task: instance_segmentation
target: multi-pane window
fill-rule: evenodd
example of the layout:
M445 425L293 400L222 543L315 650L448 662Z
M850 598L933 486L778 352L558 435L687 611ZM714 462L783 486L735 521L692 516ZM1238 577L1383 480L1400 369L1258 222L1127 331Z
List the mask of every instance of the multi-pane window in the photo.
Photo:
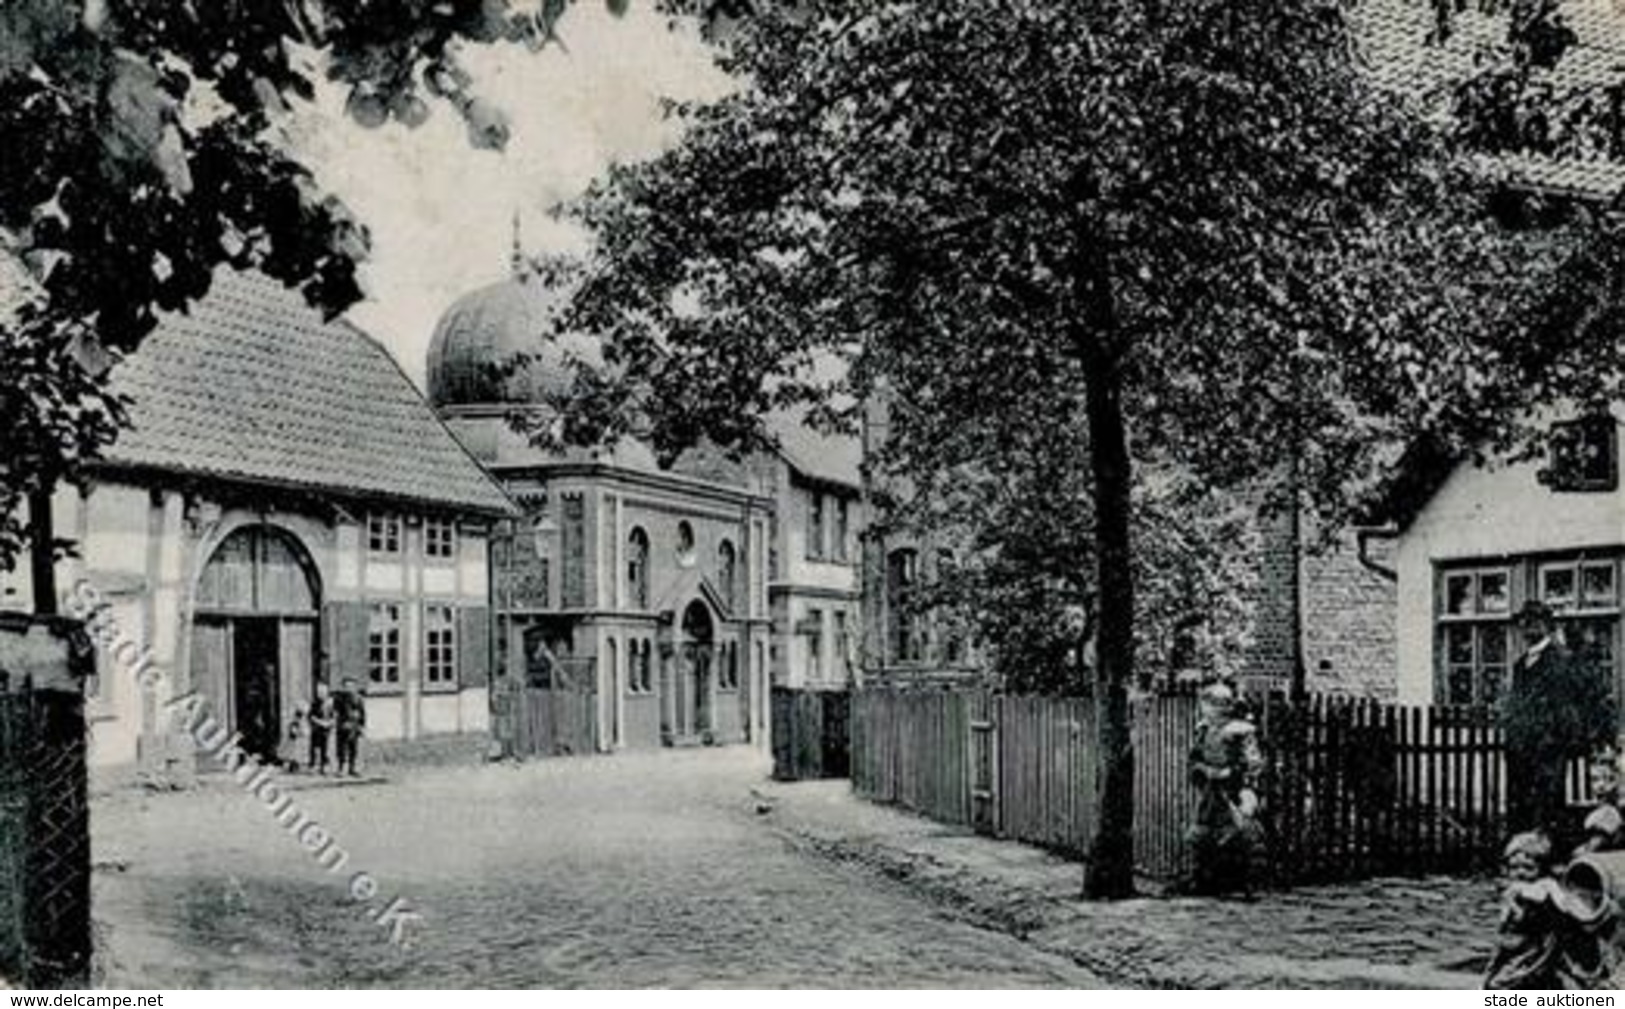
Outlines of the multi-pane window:
M425 521L424 530L424 551L426 558L449 559L455 556L457 541L455 523L445 519L430 518Z
M1540 597L1554 611L1565 641L1570 649L1591 659L1607 669L1617 669L1615 640L1619 626L1620 604L1618 562L1612 558L1589 560L1574 559L1540 564L1538 568L1538 586Z
M808 682L817 682L823 680L823 615L820 609L808 609L803 622L803 633L806 651L806 678Z
M1555 490L1570 492L1611 492L1618 488L1618 423L1608 411L1600 411L1553 426L1550 449L1550 467L1542 473L1542 480Z
M368 631L369 652L368 657L369 680L374 684L383 685L398 684L400 680L401 657L400 650L401 631L400 626L400 605L392 603L376 603L371 607Z
M1510 641L1512 604L1511 593L1512 577L1507 567L1450 571L1444 575L1440 633L1443 656L1443 702L1450 704L1492 704L1504 692L1510 659Z
M815 491L809 493L808 499L805 555L808 559L819 560L825 558L824 532L825 528L825 500L823 494Z
M385 555L396 555L400 553L401 545L401 521L398 515L386 513L369 513L367 522L368 526L368 548L370 553Z
M1614 683L1620 669L1621 577L1618 555L1518 558L1493 566L1446 568L1439 574L1437 645L1440 701L1452 704L1493 704L1504 694L1515 659L1528 644L1518 633L1513 617L1527 601L1540 599L1553 611L1565 646L1594 663L1599 674Z
M426 685L453 685L456 681L456 629L455 612L452 607L443 605L427 605L425 609L424 634L424 675Z
M912 549L904 548L893 551L887 559L886 590L888 617L888 642L891 660L897 662L917 662L923 659L924 636L920 616L916 610L915 592L919 577L918 552Z

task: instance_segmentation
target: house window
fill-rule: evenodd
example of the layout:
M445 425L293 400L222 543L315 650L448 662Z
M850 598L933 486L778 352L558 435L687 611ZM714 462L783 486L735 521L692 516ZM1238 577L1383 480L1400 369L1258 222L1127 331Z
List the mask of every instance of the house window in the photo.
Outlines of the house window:
M731 542L724 540L718 547L718 590L725 604L732 610L739 609L736 593L736 552Z
M821 560L825 557L824 540L824 521L825 504L824 497L821 493L814 491L809 493L808 500L805 557L811 560Z
M627 591L628 605L634 609L647 610L649 605L649 563L650 543L646 532L640 528L634 528L629 536L627 558Z
M1575 420L1554 425L1551 436L1549 468L1541 473L1542 480L1554 490L1566 492L1611 492L1618 488L1618 424L1608 411L1598 411Z
M1566 647L1592 660L1611 685L1619 674L1620 594L1620 557L1583 556L1519 558L1494 566L1449 568L1440 571L1436 645L1438 652L1438 696L1444 704L1493 704L1503 694L1513 663L1524 644L1516 633L1513 616L1529 599L1539 599L1552 609Z
M693 564L695 557L695 535L692 527L689 522L683 521L678 524L677 533L676 552L678 563L684 566L689 566Z
M426 558L449 559L455 557L457 540L455 524L450 520L432 518L425 521L424 530L424 551Z
M894 550L887 558L886 587L887 609L889 618L888 639L891 660L895 662L919 662L923 657L923 640L919 614L915 612L915 593L918 580L918 552L909 548Z
M368 513L368 548L370 553L382 555L399 555L401 546L401 521L399 515L378 513Z
M424 665L425 683L429 686L450 686L456 683L456 627L455 612L452 607L443 605L427 605L425 609L424 634Z
M834 527L832 533L832 548L834 559L843 562L850 560L849 534L849 501L842 496L834 501Z
M584 497L579 494L561 495L562 522L560 531L562 556L561 603L562 608L581 608L587 605L586 570L586 530Z
M376 685L398 684L400 680L400 605L391 603L376 603L371 607L368 630L369 652L368 660L369 680Z
M808 682L820 682L823 678L823 615L821 610L809 608L803 621L803 635L805 640L807 661L805 675Z
M1547 562L1539 565L1537 587L1541 598L1553 611L1565 642L1570 649L1587 657L1605 669L1617 670L1616 647L1620 613L1619 572L1617 559L1578 559Z

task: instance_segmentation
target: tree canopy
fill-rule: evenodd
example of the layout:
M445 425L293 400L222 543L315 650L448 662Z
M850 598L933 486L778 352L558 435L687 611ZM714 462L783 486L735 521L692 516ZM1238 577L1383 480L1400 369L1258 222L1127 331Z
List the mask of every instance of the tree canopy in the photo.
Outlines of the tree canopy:
M1290 455L1303 499L1337 524L1401 444L1424 435L1463 446L1488 438L1510 441L1533 403L1573 392L1551 376L1584 371L1596 389L1619 390L1619 346L1594 326L1530 348L1531 327L1586 270L1581 228L1549 229L1537 238L1499 226L1482 212L1495 187L1475 165L1456 157L1455 135L1371 87L1342 4L1333 0L1139 0L1103 5L954 0L928 5L827 0L763 11L735 41L725 62L749 85L712 107L687 109L687 140L663 159L618 170L575 209L601 243L580 280L571 323L604 335L610 370L582 376L566 407L566 437L588 441L636 430L670 455L703 435L744 446L760 438L759 416L795 404L832 426L852 423L859 404L879 394L895 405L890 460L912 482L953 477L956 466L1003 475L1042 431L1076 452L1074 479L1053 480L1056 455L1034 454L1027 478L1076 497L1069 521L1088 521L1087 588L1099 600L1096 699L1102 707L1103 809L1089 874L1094 893L1126 892L1133 788L1125 703L1135 658L1136 556L1150 556L1134 535L1143 474L1168 465L1199 486L1234 489L1277 473Z
M140 344L163 312L183 311L206 294L216 268L255 269L301 290L311 303L334 315L360 298L355 265L369 253L369 231L281 145L271 127L325 75L348 89L347 113L362 126L420 125L438 103L463 117L473 145L501 149L511 130L505 112L482 97L457 57L466 45L513 44L540 50L559 40L559 21L577 0L7 0L0 11L0 256L25 268L5 271L0 331L0 423L7 434L0 460L0 568L11 567L23 542L18 502L69 475L115 437L123 414L102 380L106 363ZM668 9L728 17L742 1L667 4ZM624 14L631 0L604 0L611 13Z

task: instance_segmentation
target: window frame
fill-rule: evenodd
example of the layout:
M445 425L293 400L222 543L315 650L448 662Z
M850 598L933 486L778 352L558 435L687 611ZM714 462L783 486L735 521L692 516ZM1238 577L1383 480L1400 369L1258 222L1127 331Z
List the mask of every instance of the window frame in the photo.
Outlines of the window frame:
M367 676L369 687L377 691L398 691L404 688L402 654L402 629L403 603L397 600L374 600L369 603ZM387 623L381 626L377 622L381 613L387 613ZM392 671L394 676L386 675Z
M425 560L446 563L455 563L460 545L459 531L454 519L435 517L426 517L423 523L423 555ZM443 534L437 536L437 531Z
M380 557L400 557L402 553L404 535L404 522L399 512L378 512L368 511L366 520L367 550L369 556Z
M1472 705L1485 704L1484 669L1505 668L1499 696L1503 696L1519 652L1515 614L1530 600L1539 600L1551 606L1558 628L1569 647L1579 647L1577 625L1605 626L1609 684L1617 693L1625 669L1620 638L1625 631L1625 607L1621 607L1621 580L1625 567L1625 551L1613 549L1530 553L1490 559L1436 562L1435 567L1435 607L1432 620L1435 703L1459 705L1452 692L1452 675L1466 664L1453 660L1452 637L1463 627L1472 628ZM1613 596L1588 606L1585 592L1586 572L1607 569ZM1485 605L1481 588L1484 575L1505 578L1505 609ZM1486 663L1483 659L1485 628L1495 628L1505 635L1503 661ZM1554 597L1549 591L1554 575L1568 574L1570 591ZM1453 607L1452 585L1469 585L1464 607Z
M441 602L426 602L423 607L423 686L426 691L454 691L459 689L459 648L458 633L459 611L454 604ZM437 612L444 614L445 623L437 627L431 616ZM445 640L436 643L433 639L434 634L443 635ZM435 676L437 669L444 675ZM436 650L441 653L437 659Z

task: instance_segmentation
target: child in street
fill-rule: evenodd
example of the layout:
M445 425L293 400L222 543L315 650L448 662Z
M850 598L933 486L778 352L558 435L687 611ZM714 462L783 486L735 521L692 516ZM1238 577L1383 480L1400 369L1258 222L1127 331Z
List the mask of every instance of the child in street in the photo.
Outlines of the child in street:
M329 738L334 725L333 703L327 683L318 680L315 686L313 700L307 717L309 726L309 761L314 771L321 775L327 775L329 762Z
M334 715L337 737L336 761L338 775L358 776L357 763L360 740L364 736L366 717L364 701L353 679L347 677L341 683L340 689L333 698Z
M302 746L307 716L304 706L296 706L286 729L279 756L283 767L290 773L298 773L302 754Z

